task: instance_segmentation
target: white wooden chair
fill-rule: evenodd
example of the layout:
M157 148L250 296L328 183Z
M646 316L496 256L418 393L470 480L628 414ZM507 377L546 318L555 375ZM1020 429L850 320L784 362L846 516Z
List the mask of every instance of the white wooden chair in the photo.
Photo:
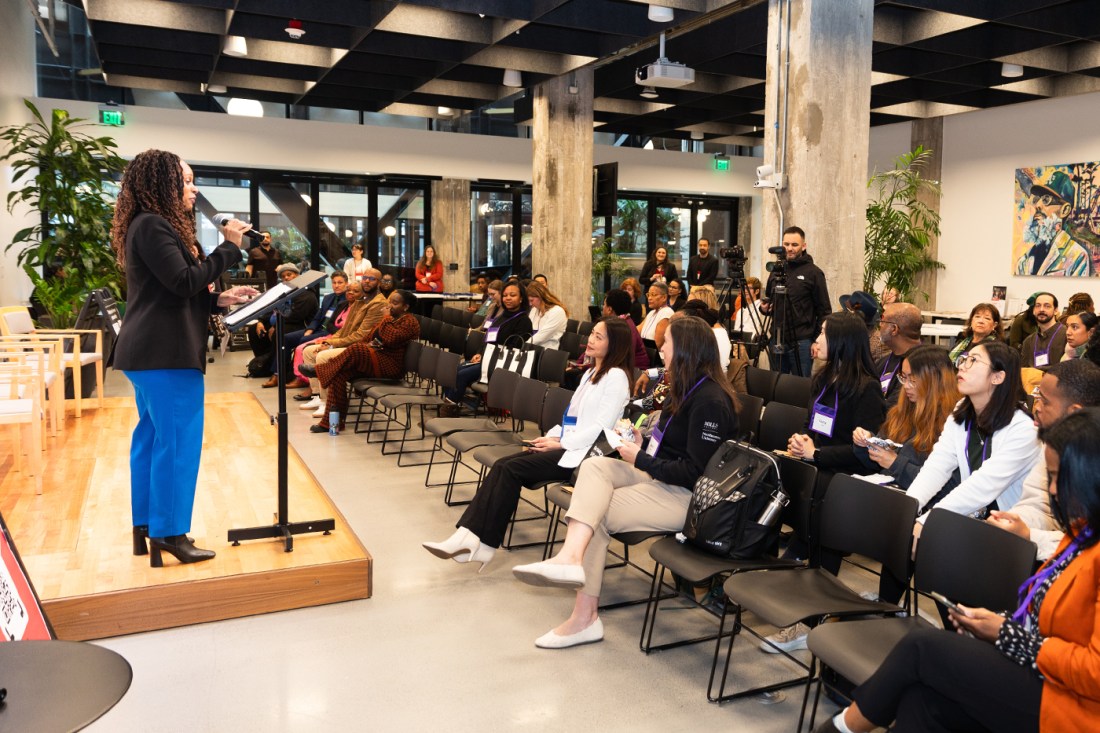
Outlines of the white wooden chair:
M61 341L42 341L31 335L19 335L17 336L0 336L0 360L12 360L8 357L23 355L22 362L39 373L41 390L40 399L44 407L48 407L51 431L55 438L64 428L65 413L64 396L64 369L61 365L62 345Z
M36 494L42 494L43 446L43 413L40 398L41 390L41 376L36 366L26 364L35 357L31 355L27 357L14 356L0 363L0 425L10 426L15 471L23 473L23 426L27 427L30 437L30 448L28 452L29 475L34 476Z
M104 361L102 332L96 329L40 329L35 327L29 311L25 306L0 306L0 335L6 336L21 335L32 335L43 340L60 340L63 345L62 363L65 369L71 370L73 377L75 412L77 417L81 417L83 408L82 385L82 367L91 364L95 364L96 372L96 383L97 407L102 407L104 372ZM95 335L95 342L91 351L83 351L81 342L84 335Z

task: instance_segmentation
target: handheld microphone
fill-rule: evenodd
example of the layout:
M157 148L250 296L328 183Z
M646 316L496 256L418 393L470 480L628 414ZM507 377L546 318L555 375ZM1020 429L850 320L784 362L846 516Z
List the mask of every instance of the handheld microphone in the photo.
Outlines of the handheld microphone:
M234 216L222 213L218 213L213 217L213 221L216 226L220 228L224 228ZM259 243L263 241L263 235L253 229L244 232L244 235Z

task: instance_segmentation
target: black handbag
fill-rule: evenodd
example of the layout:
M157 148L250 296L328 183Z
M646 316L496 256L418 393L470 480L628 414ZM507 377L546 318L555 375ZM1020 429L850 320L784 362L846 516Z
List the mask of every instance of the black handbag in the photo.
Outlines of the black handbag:
M683 532L686 542L712 554L732 559L751 559L761 557L775 548L781 524L779 520L782 509L789 500L783 489L777 461L772 455L745 443L729 440L718 448L712 456L703 474L695 483Z

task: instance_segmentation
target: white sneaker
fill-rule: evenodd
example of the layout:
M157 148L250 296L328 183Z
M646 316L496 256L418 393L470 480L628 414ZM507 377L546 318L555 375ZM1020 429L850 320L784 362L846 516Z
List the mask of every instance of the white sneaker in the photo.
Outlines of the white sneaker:
M325 403L321 403L319 407L318 406L312 416L316 418L326 417Z
M324 404L321 400L319 396L315 396L309 401L303 403L299 405L299 409L304 410L314 410Z
M766 638L767 642L761 642L760 649L765 652L775 654L780 650L788 652L807 648L807 636L810 630L803 622L795 625L783 628Z

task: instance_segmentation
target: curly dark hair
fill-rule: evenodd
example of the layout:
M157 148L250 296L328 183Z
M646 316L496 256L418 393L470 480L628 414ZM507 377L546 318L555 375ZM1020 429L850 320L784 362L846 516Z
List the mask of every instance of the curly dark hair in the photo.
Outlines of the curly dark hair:
M154 213L164 218L171 226L196 259L205 259L196 237L194 214L186 210L182 204L184 187L181 159L173 153L151 149L138 154L124 170L112 225L112 244L119 266L125 269L126 241L129 225L137 214L144 212Z

